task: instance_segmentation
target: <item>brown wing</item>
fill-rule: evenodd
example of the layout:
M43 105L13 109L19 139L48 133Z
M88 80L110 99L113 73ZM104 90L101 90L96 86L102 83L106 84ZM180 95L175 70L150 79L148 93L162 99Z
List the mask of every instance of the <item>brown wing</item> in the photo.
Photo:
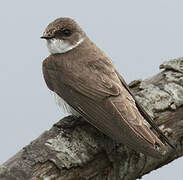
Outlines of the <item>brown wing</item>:
M155 157L160 157L160 152L158 152L155 146L159 145L161 150L165 151L166 147L162 143L156 136L144 123L144 119L139 112L131 95L121 83L117 75L113 66L109 61L101 59L97 60L92 63L85 66L82 71L78 70L79 68L76 63L72 66L75 66L71 72L62 71L62 65L50 63L49 59L43 63L43 71L44 77L49 88L55 92L61 97L72 107L77 111L88 121L96 127L101 131L119 142L121 142L136 150Z
M172 148L176 150L176 147L171 144L168 139L162 132L159 128L155 123L151 117L149 115L144 109L141 104L137 101L135 97L129 88L127 84L121 75L116 71L116 73L118 76L120 80L123 85L131 95L135 101L137 107L140 112L144 118L151 126L156 132L162 141L166 143Z
M80 70L80 65L76 64L68 65L67 62L64 65L60 63L55 63L53 58L54 57L50 56L48 58L43 61L43 67L42 67L44 78L49 89L53 91L55 91L56 86L58 86L58 82L63 82L61 83L67 84L75 89L79 92L88 97L97 101L109 96L117 96L121 93L120 82L120 81L117 76L114 69L110 69L108 66L112 65L112 64L108 62L107 64L102 60L93 62L92 64L88 63L84 69ZM74 66L74 67L71 71L67 72L68 71L63 71L64 66ZM101 69L105 69L106 70L100 73ZM105 67L107 66L108 68Z

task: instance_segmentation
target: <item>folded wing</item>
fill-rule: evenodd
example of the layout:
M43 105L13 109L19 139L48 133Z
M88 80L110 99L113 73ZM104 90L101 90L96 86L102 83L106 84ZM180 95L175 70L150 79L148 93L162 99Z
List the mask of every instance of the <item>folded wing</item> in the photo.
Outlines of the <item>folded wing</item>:
M82 72L78 72L77 69L71 73L66 73L64 74L57 64L57 68L50 66L47 62L43 63L43 71L45 80L48 86L51 90L55 92L61 97L74 109L81 114L84 118L101 131L115 140L124 144L125 144L133 149L154 157L160 157L161 155L160 151L167 151L166 147L152 131L147 127L143 117L145 113L137 103L134 99L133 96L126 85L119 76L116 72L111 62L105 59L99 59L89 64L88 63Z

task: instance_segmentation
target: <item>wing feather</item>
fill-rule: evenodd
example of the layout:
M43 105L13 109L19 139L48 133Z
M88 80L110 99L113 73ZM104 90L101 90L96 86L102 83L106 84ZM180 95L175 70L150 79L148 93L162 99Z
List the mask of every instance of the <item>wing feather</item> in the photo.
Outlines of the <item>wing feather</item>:
M163 142L167 143L170 147L176 150L176 147L172 145L168 139L162 132L151 117L150 116L145 110L139 102L138 102L133 94L129 88L127 84L121 75L116 71L116 73L118 76L120 80L123 85L127 90L133 98L135 101L137 107L140 112L144 118L151 126L156 132L156 133L160 138Z

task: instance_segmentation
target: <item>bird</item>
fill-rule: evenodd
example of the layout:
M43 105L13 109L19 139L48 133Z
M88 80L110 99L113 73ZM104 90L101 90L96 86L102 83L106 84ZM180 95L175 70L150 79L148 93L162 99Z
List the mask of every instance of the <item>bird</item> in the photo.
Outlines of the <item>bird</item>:
M75 116L81 116L100 131L111 138L118 143L121 143L138 152L154 158L160 158L169 151L169 147L174 148L174 147L169 140L158 127L153 120L139 103L129 88L123 77L119 74L114 65L112 60L91 40L78 24L76 21L68 17L61 17L51 22L46 28L41 37L41 38L46 40L47 47L50 53L48 57L43 61L42 66L43 76L48 88L62 100L67 108L68 112Z

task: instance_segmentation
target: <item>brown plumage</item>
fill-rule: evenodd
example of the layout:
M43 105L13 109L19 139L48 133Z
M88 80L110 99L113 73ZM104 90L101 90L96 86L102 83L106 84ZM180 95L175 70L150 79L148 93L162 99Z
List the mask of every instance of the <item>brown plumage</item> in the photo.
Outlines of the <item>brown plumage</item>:
M76 23L76 22L69 18L60 18L49 24L45 31L42 38L49 40L54 38L59 39L72 45L75 45L82 38L82 42L73 48L63 53L50 54L43 62L43 74L48 88L53 91L58 95L91 124L107 135L118 142L122 143L135 150L150 156L160 158L163 152L167 151L167 147L165 143L171 145L168 140L158 128L150 117L138 103L123 79L116 70L112 62L86 35ZM144 122L144 118L152 127L152 131ZM67 29L67 34L63 32Z

